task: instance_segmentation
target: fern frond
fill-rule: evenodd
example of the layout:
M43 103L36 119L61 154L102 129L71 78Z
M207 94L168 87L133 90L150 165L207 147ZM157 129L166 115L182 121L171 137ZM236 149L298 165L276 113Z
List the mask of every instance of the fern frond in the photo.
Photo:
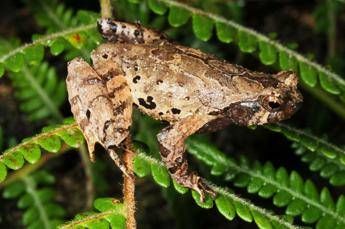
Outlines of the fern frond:
M84 25L84 24L76 27L67 29L54 33L38 37L35 38L32 43L23 45L13 49L5 53L0 54L0 76L4 75L4 70L6 69L12 72L19 72L23 68L25 63L29 59L35 54L45 51L41 47L46 46L50 47L52 54L58 55L67 48L69 44L74 44L75 47L81 48L86 41L80 40L79 32L80 33L87 31L92 30L96 33L95 29L96 27L96 21Z
M337 202L342 206L336 207L328 189L324 188L319 192L313 182L310 180L303 181L302 177L295 171L288 173L286 169L282 167L275 169L271 163L262 164L258 162L251 164L244 157L241 161L236 161L226 156L209 143L195 139L190 139L188 142L187 150L207 165L211 167L211 174L216 175L224 175L226 180L231 180L236 187L246 188L248 192L252 194L256 193L263 198L273 198L274 205L281 207L286 207L286 214L292 216L301 216L302 221L306 223L316 223L318 228L325 228L321 227L326 221L331 224L338 225L340 228L345 226L345 216L342 211L337 210L345 207L342 195Z
M48 34L56 31L70 27L77 26L78 22L78 18L74 17L74 12L70 9L66 8L64 4L59 3L55 0L47 1L36 0L28 2L32 10L38 25L46 29Z
M54 68L48 66L47 62L41 63L43 56L43 46L37 46L34 50L30 49L26 50L26 63L22 63L21 70L8 73L14 86L15 92L15 96L20 102L20 109L28 115L29 120L34 121L40 120L48 117L52 117L56 120L62 120L62 116L58 109L59 106L64 102L66 95L65 82L58 79L57 75ZM21 43L16 39L4 40L6 39L0 39L0 45L1 47L0 54L5 53L17 46Z
M335 186L345 186L345 171L344 164L339 160L331 160L327 157L322 154L316 153L307 149L307 148L296 142L292 144L292 148L294 148L297 155L301 157L301 161L309 164L309 169L314 172L319 172L322 178L328 179L329 183Z
M255 54L258 50L258 57L263 64L270 65L277 63L280 68L284 70L293 70L299 73L300 78L303 83L312 94L317 94L317 97L328 105L334 111L345 119L345 107L338 102L331 95L336 95L340 98L345 94L345 80L340 76L334 73L320 65L308 59L302 55L271 39L266 36L235 22L190 6L184 3L172 0L147 0L148 7L157 14L162 15L169 11L167 17L171 26L178 27L185 24L192 18L193 31L197 38L201 40L206 41L210 39L212 35L213 29L215 29L217 37L219 40L225 43L235 42L239 47L242 52ZM322 90L330 94L330 95L324 94ZM138 1L129 1L133 3Z
M64 125L61 125L57 127L49 127L43 128L42 133L30 138L24 140L19 144L7 150L2 154L0 156L0 181L2 181L6 178L7 174L7 168L14 170L21 169L26 161L32 164L36 163L41 157L41 152L43 148L46 152L54 153L58 153L61 149L62 145L62 141L71 147L77 148L83 142L83 137L77 125L69 120L66 120Z
M246 222L255 222L259 228L297 228L289 220L278 217L264 209L259 207L240 197L234 194L229 190L215 185L208 181L206 181L218 194L218 195L215 201L208 197L204 202L200 202L200 195L194 191L191 192L193 198L197 205L203 208L208 209L213 208L214 202L218 210L227 220L232 220L236 215ZM149 156L143 147L137 147L137 154L134 160L134 172L140 177L152 175L153 180L159 185L166 188L172 183L176 191L182 194L188 193L188 189L181 186L172 180L166 168L163 163Z
M21 181L18 181L6 187L3 192L3 197L9 199L18 199L17 207L23 210L22 224L29 228L56 228L57 225L61 224L63 218L65 214L64 210L61 206L54 202L55 193L52 187L50 187L54 182L54 177L46 171L40 171L28 176L23 177Z
M45 128L42 133L6 151L0 158L0 176L6 176L6 166L13 169L20 169L24 163L24 159L35 162L40 155L41 147L49 152L58 152L61 148L61 139L70 146L75 147L80 144L82 136L76 123L70 121L69 123L61 126ZM209 182L212 187L220 194L216 200L215 203L220 213L226 218L230 220L234 218L236 214L244 220L250 222L254 221L259 227L266 228L270 227L277 228L296 228L288 220L280 218L262 208L258 207L244 199L237 196L226 189L214 185ZM171 184L171 179L166 168L162 163L147 155L143 148L137 148L139 152L135 158L134 163L134 171L139 177L151 175L156 183L163 187L167 187ZM199 195L193 191L192 195L197 204L201 207L206 208L212 208L214 203L212 199L208 198L204 203L200 202ZM183 187L173 181L175 189L180 193L185 193L189 190ZM39 156L36 155L39 151Z
M20 72L14 73L10 73L10 78L13 83L15 91L15 96L20 102L20 109L28 115L29 120L34 121L41 120L48 117L52 117L56 120L62 120L62 116L58 109L58 107L62 105L66 98L66 88L64 80L58 78L55 68L49 66L47 62L44 62L31 68L24 66Z
M112 198L99 198L94 201L94 208L99 212L87 212L76 215L72 221L63 224L57 227L61 229L74 228L91 228L89 229L96 228L109 228L124 229L126 228L125 221L126 220L125 215L126 213L124 204L117 200Z
M303 130L292 127L285 124L275 124L273 125L266 125L265 127L275 132L278 132L284 135L285 137L293 142L297 143L296 147L303 147L308 149L309 153L302 158L303 161L311 163L311 170L316 171L321 171L323 177L326 177L330 179L331 184L339 186L345 184L345 180L344 176L345 172L345 149L337 146L331 143L327 140L317 137L310 133ZM297 152L302 155L305 151L302 149Z
M64 4L53 1L36 0L29 2L38 23L41 27L45 28L47 33L51 33L60 30L72 27L79 26L77 25L93 22L99 17L97 13L93 12L80 10L75 15L72 9L66 8ZM67 60L77 56L82 56L85 58L89 58L89 54L91 50L95 48L95 45L99 43L101 39L96 31L86 31L78 33L78 40L82 41L82 49L79 42L75 42L75 37L66 37L72 46L67 49Z

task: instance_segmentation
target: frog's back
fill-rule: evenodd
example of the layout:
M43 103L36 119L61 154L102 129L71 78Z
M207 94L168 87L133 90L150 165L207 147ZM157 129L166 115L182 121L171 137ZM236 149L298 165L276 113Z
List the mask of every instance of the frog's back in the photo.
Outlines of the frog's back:
M218 111L226 107L230 103L238 101L243 98L238 92L236 86L232 84L232 75L237 75L241 74L241 68L222 61L210 55L205 54L198 50L175 45L165 41L152 44L141 44L137 45L129 44L104 44L97 50L109 50L113 51L112 55L120 65L127 79L132 92L134 103L138 106L140 110L157 119L165 120L172 122L193 114L197 114L206 115L214 111Z

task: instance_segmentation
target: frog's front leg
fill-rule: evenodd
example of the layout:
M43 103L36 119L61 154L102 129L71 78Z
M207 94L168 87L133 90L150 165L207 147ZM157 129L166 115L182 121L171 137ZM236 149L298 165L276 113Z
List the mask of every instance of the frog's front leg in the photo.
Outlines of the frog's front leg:
M160 146L160 152L162 159L166 165L169 171L172 176L179 184L197 191L200 195L202 201L205 197L205 193L211 194L213 196L215 195L214 191L207 186L197 174L188 170L188 163L184 154L185 150L185 142L186 138L196 132L206 124L214 119L214 117L208 116L200 116L194 115L185 118L178 122L163 129L157 136Z
M113 19L107 18L109 19L98 19L98 28L100 32L105 39L110 42L115 42L131 44L135 44L150 43L161 40L165 40L165 36L161 33L144 27L137 23L135 24L117 21Z

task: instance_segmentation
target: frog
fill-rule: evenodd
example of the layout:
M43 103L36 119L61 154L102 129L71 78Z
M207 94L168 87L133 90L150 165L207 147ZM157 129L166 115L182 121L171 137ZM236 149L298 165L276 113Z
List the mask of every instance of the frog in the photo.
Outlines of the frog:
M303 98L298 88L298 77L296 73L290 70L273 73L265 73L250 70L194 48L188 47L172 42L162 33L135 23L124 22L109 18L98 19L98 28L105 41L91 52L91 64L81 58L76 58L68 63L66 83L71 110L77 123L85 136L91 159L94 160L95 143L102 145L115 163L125 174L129 173L119 153L123 147L123 142L130 137L133 110L137 109L148 116L168 124L157 135L161 158L170 174L178 184L196 191L202 200L208 195L214 196L215 192L205 180L195 172L190 170L185 153L186 149L185 142L188 137L196 133L217 131L225 128L231 124L245 126L262 125L272 123L276 123L289 118L295 113L303 102Z

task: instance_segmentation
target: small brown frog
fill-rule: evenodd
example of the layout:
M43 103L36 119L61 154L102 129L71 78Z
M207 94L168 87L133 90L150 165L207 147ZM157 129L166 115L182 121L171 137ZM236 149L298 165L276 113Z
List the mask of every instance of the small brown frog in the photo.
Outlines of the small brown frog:
M206 54L196 49L185 47L169 42L162 34L137 24L124 23L109 19L100 19L98 23L100 32L108 42L99 46L91 55L92 66L80 58L73 59L68 65L67 88L72 111L77 122L82 130L87 141L89 151L92 159L95 143L100 143L123 172L127 171L116 151L121 148L121 144L129 135L132 119L133 104L141 111L155 119L167 121L170 125L163 129L157 136L162 158L173 178L183 186L196 190L203 200L206 193L213 193L197 174L188 170L188 163L184 154L186 138L194 133L204 131L214 131L224 128L231 123L245 126L279 122L292 116L302 101L302 97L297 88L298 80L296 74L290 71L284 71L274 74L255 72L219 59L210 54Z

